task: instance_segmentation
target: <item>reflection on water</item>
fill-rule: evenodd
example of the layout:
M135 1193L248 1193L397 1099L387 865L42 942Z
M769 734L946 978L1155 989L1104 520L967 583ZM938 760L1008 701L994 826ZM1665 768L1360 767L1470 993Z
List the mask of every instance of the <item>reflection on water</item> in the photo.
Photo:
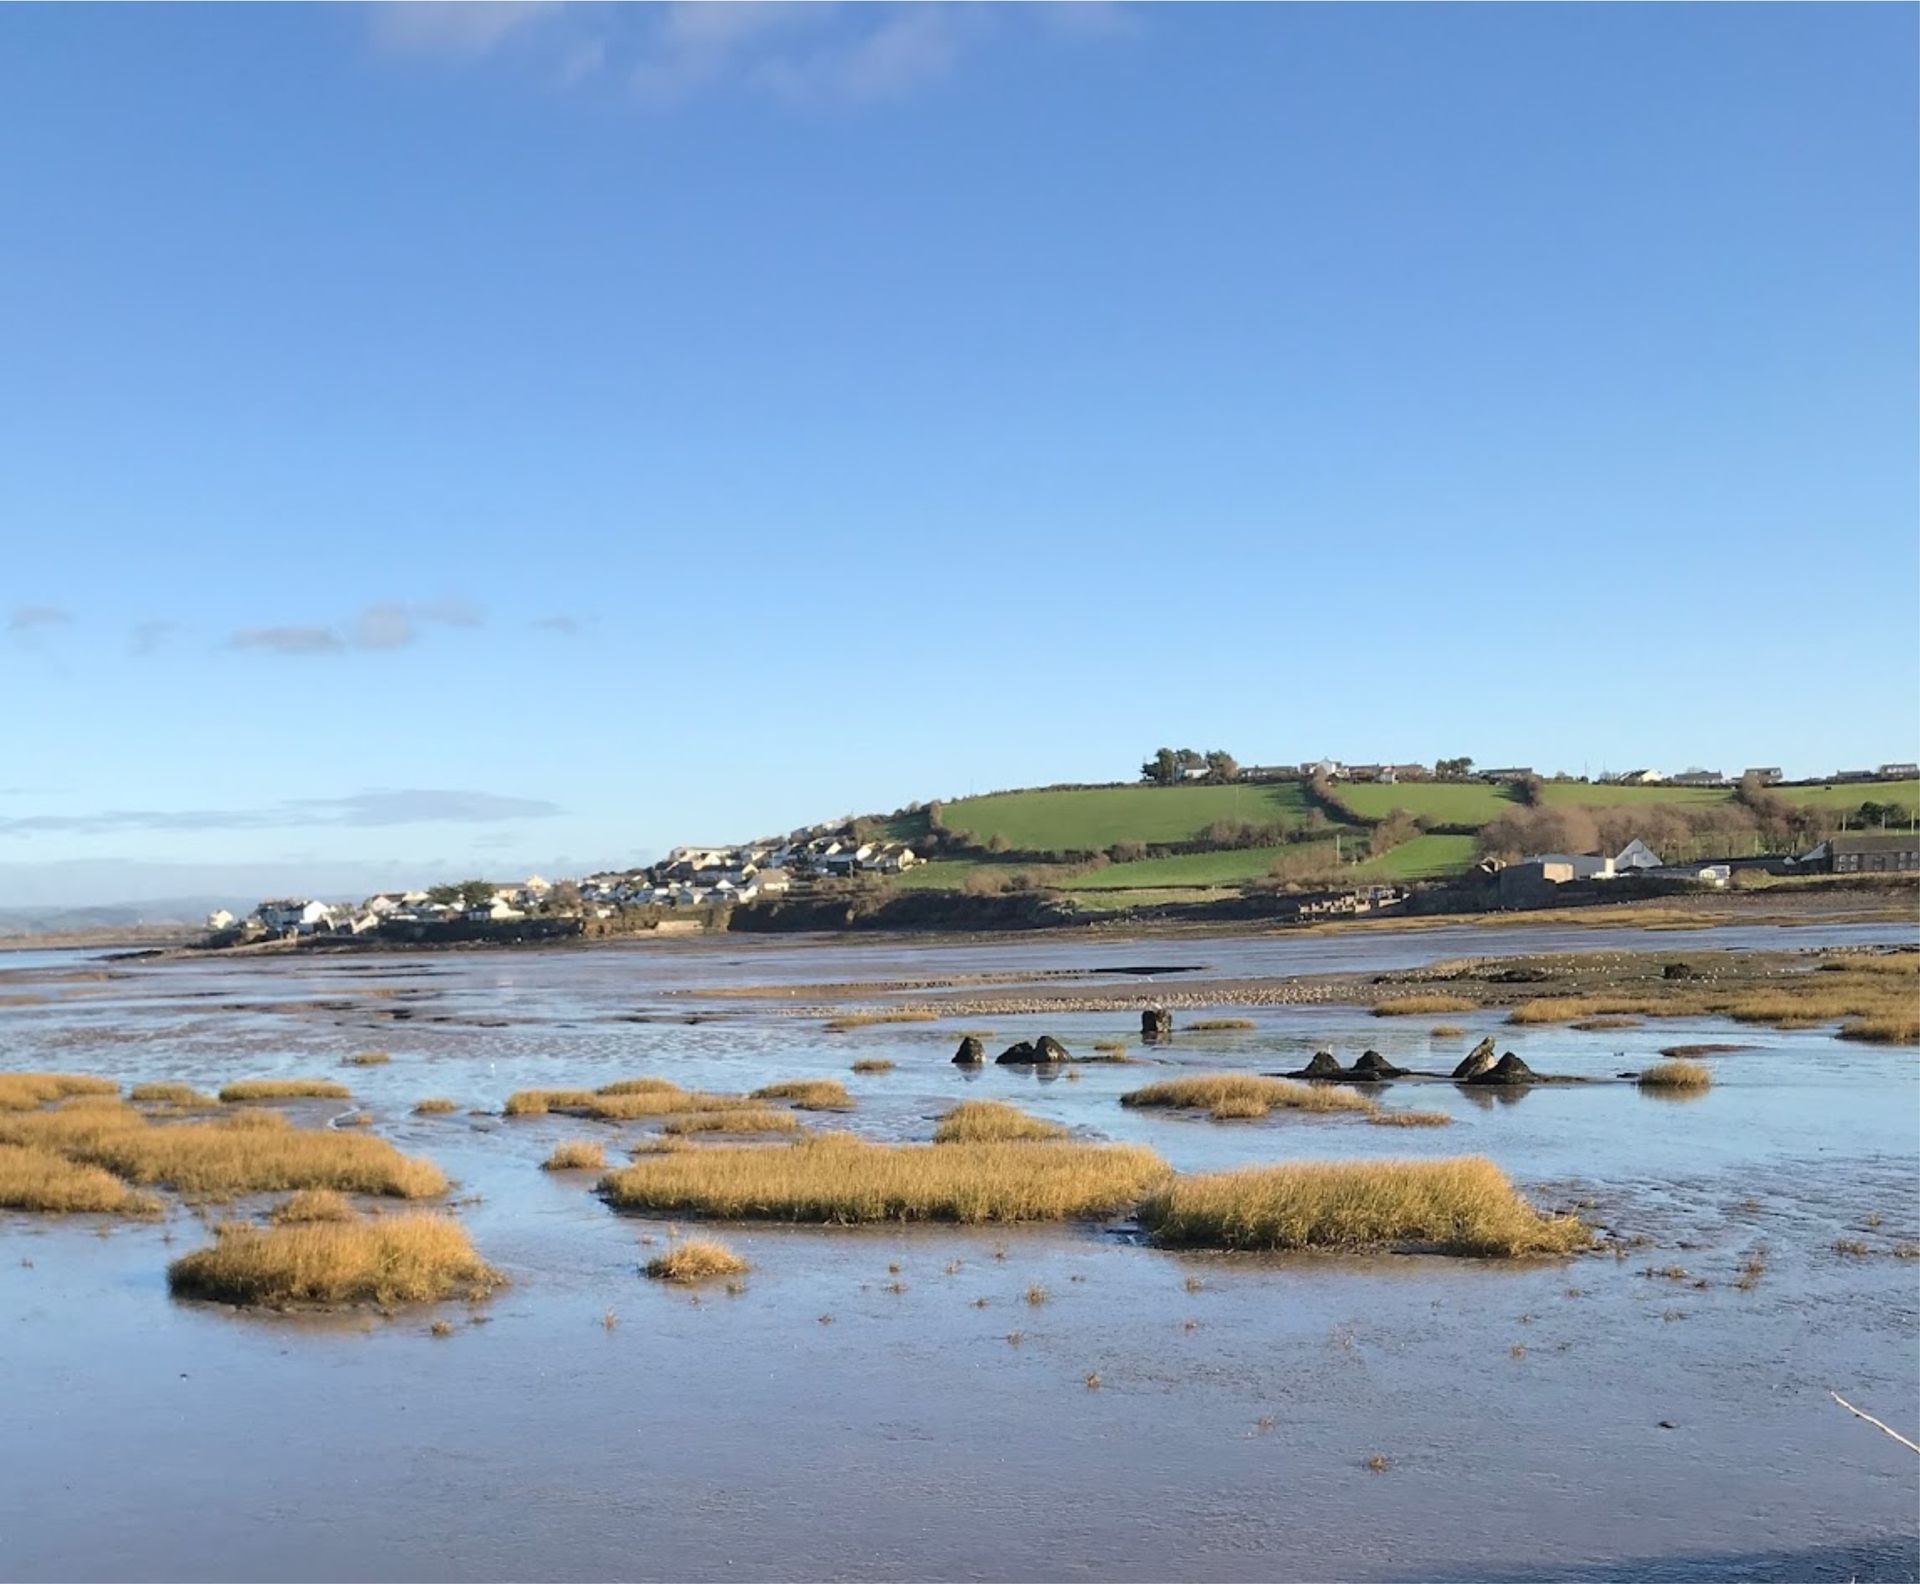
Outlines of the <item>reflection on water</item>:
M1914 1265L1892 1251L1919 1235L1920 1089L1913 1053L1685 1018L1631 1030L1513 1029L1471 1013L1455 1037L1329 1005L1252 1010L1253 1029L1175 1039L1075 1071L951 1064L958 1021L829 1032L772 1004L669 996L685 987L862 980L882 972L1019 974L1080 961L1202 960L1227 973L1377 966L1490 949L1451 930L1413 938L1153 942L1150 958L1107 944L766 946L122 968L84 997L0 1011L0 1063L215 1085L238 1076L343 1075L382 1134L458 1177L462 1220L515 1285L436 1340L423 1313L292 1322L168 1301L164 1262L206 1235L191 1214L111 1230L3 1216L0 1456L10 1473L0 1577L505 1577L1675 1578L1911 1575L1912 1456L1830 1405L1828 1384L1909 1430L1919 1401ZM754 1268L742 1295L665 1293L637 1273L667 1227L606 1212L587 1185L538 1170L559 1139L597 1137L615 1160L653 1125L467 1116L519 1087L588 1085L645 1073L740 1092L776 1078L842 1077L860 1102L838 1125L881 1139L921 1139L959 1095L999 1095L1087 1135L1145 1141L1187 1171L1277 1160L1485 1153L1552 1208L1576 1206L1614 1239L1606 1254L1553 1263L1162 1255L1109 1228L729 1228ZM1351 1117L1285 1115L1228 1124L1118 1105L1121 1094L1170 1071L1274 1071L1322 1048L1445 1073L1486 1032L1541 1070L1597 1080L1529 1090L1404 1079L1373 1091L1386 1106L1444 1110L1452 1126L1386 1131ZM1614 1077L1672 1042L1729 1042L1705 1094L1647 1092ZM998 1043L1052 1032L1074 1050L1137 1034L1137 1014L1067 1012L991 1019ZM1483 930L1508 949L1540 949L1538 934ZM345 1054L385 1048L387 1066L342 1069ZM427 1094L454 1097L453 1115L411 1115ZM851 1074L860 1057L892 1059L886 1073ZM1615 950L1627 931L1579 938Z

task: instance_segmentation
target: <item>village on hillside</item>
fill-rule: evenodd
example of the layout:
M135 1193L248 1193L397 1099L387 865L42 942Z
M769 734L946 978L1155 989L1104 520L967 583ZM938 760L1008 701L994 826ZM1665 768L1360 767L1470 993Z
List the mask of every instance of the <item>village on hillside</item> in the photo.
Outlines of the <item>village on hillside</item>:
M953 833L929 831L919 842L871 835L882 822L850 819L774 838L734 845L679 846L656 863L551 881L537 874L514 883L473 880L377 893L355 902L289 897L262 900L244 917L222 909L206 918L209 945L362 938L399 942L530 939L704 927L742 909L845 892L848 881L870 889L941 856ZM1779 877L1920 872L1920 840L1913 811L1866 801L1861 808L1892 810L1909 829L1832 830L1798 849L1671 861L1638 835L1615 850L1484 855L1446 882L1495 907L1537 907L1629 881L1640 889L1724 890L1742 870ZM1162 749L1141 768L1147 786L1292 780L1326 789L1341 784L1479 783L1522 798L1544 780L1527 767L1478 768L1466 758L1419 764L1348 764L1325 758L1280 767L1240 766L1228 753ZM1415 887L1356 880L1348 885L1294 888L1273 910L1302 920L1404 908ZM1601 777L1593 786L1776 789L1787 785L1779 768L1759 766L1732 780L1718 771L1635 769ZM1870 770L1837 771L1818 785L1914 781L1920 765L1892 761Z

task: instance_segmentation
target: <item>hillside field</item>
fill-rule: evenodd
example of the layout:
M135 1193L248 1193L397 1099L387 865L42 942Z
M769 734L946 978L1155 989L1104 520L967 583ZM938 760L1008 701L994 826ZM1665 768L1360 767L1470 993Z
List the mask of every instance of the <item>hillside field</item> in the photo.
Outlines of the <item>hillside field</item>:
M1195 840L1215 821L1297 825L1306 819L1310 806L1298 782L1160 787L1145 786L1006 792L959 800L942 806L945 825L983 845L999 835L1009 848L1024 851L1101 851L1119 842L1172 843Z

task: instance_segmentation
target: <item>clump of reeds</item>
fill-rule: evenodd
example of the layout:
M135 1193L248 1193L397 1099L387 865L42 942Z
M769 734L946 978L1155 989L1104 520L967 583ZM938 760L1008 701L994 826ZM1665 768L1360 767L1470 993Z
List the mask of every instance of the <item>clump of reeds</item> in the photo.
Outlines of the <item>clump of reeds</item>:
M750 1098L757 1100L784 1100L801 1110L847 1110L855 1108L853 1098L840 1081L832 1079L786 1081L765 1085L752 1091Z
M163 1104L186 1108L205 1109L217 1106L217 1099L181 1082L154 1082L137 1085L130 1091L129 1099L135 1102Z
M0 1144L0 1209L52 1213L90 1212L142 1216L157 1214L162 1206L152 1196L134 1191L125 1181L98 1167L76 1162L52 1150L13 1144Z
M882 1145L841 1134L824 1134L781 1147L729 1146L646 1156L602 1179L601 1191L615 1208L822 1223L934 1220L968 1223L1068 1218L1112 1212L1126 1207L1169 1170L1159 1156L1145 1147L1054 1142L992 1142Z
M563 1142L557 1145L542 1164L542 1169L549 1171L576 1170L604 1170L606 1165L603 1147L599 1143L575 1140Z
M1374 1005L1371 1012L1376 1016L1410 1016L1468 1012L1476 1009L1476 1002L1460 995L1441 993L1418 993L1386 999Z
M1140 1223L1158 1244L1174 1247L1210 1247L1236 1250L1426 1248L1453 1254L1504 1257L1567 1252L1587 1245L1592 1235L1576 1218L1547 1216L1531 1207L1494 1163L1478 1156L1430 1161L1369 1161L1258 1167L1173 1179L1146 1198L1139 1210Z
M749 1263L725 1244L715 1239L689 1239L675 1244L664 1253L648 1261L644 1270L649 1277L685 1284L690 1284L719 1277L737 1276L750 1270Z
M1614 1014L1591 1017L1574 1022L1571 1026L1578 1031L1609 1031L1635 1028L1640 1026L1641 1018L1630 1015Z
M1121 1104L1132 1107L1160 1107L1206 1109L1215 1119L1261 1118L1277 1108L1315 1112L1373 1112L1378 1106L1370 1096L1348 1089L1248 1074L1197 1074L1162 1080L1121 1096Z
M1920 1014L1906 1013L1854 1018L1843 1024L1839 1031L1839 1037L1858 1041L1888 1044L1909 1044L1920 1043Z
M1427 1110L1383 1110L1367 1118L1369 1124L1396 1127L1422 1127L1450 1125L1453 1119L1446 1112Z
M1661 1061L1639 1073L1637 1081L1641 1087L1680 1090L1702 1090L1712 1084L1712 1070L1704 1063L1680 1059Z
M247 1305L401 1303L483 1296L505 1280L475 1252L463 1227L443 1216L413 1214L347 1222L305 1223L264 1228L233 1222L217 1228L215 1243L175 1260L168 1268L168 1283L176 1295Z
M1194 1021L1185 1026L1188 1032L1218 1032L1256 1029L1257 1024L1254 1020L1241 1018L1214 1018Z
M976 1142L1056 1139L1066 1137L1069 1130L1059 1125L1034 1116L1013 1105L996 1101L968 1101L956 1105L940 1118L933 1136L936 1143Z
M388 1064L391 1059L389 1053L382 1051L366 1051L349 1055L342 1059L344 1065L366 1067Z
M416 1102L412 1109L415 1115L435 1115L452 1113L458 1109L456 1102L448 1097L425 1097Z
M222 1086L218 1097L224 1103L299 1098L323 1098L342 1099L351 1096L348 1087L336 1081L306 1078L244 1080Z
M934 1021L938 1015L932 1011L903 1009L854 1012L837 1015L826 1022L825 1029L829 1032L844 1032L863 1027L888 1024Z
M539 1089L516 1091L509 1096L503 1109L506 1116L536 1116L556 1112L613 1121L669 1116L678 1113L742 1108L748 1097L686 1090L664 1079L644 1078L617 1081L597 1089Z
M851 1071L857 1074L876 1074L895 1070L896 1063L891 1060L883 1058L869 1058L855 1061L851 1066Z
M349 1221L356 1218L354 1207L346 1196L333 1189L313 1188L297 1191L270 1213L268 1218L276 1224Z
M732 1108L671 1117L663 1124L666 1134L680 1136L710 1132L740 1134L790 1133L798 1130L799 1124L791 1112L764 1106L739 1106Z
M594 1092L601 1095L616 1095L658 1093L681 1093L682 1086L669 1080L657 1077L646 1076L614 1081L601 1086Z
M212 1197L321 1187L406 1198L428 1197L445 1191L446 1177L428 1161L407 1157L379 1137L346 1131L293 1128L278 1114L244 1113L206 1121L158 1122L126 1105L106 1104L0 1116L0 1141L45 1149L81 1163L97 1166L139 1185L166 1185L186 1194Z
M1433 1025L1429 1032L1431 1037L1440 1038L1451 1038L1464 1036L1468 1031L1462 1026L1447 1024Z
M112 1080L84 1075L38 1072L0 1073L0 1111L30 1110L57 1100L83 1095L119 1095L120 1085Z

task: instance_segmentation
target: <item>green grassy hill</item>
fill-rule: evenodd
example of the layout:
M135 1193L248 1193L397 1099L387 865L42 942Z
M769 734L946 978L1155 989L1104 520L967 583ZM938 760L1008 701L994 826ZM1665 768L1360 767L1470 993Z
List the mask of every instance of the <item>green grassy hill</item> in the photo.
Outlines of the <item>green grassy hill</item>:
M1196 840L1215 821L1296 826L1305 821L1310 807L1303 787L1297 782L1255 784L1114 787L1006 792L960 800L943 806L942 815L945 826L984 846L997 835L1011 849L1033 852L1098 851L1122 842L1175 843Z

